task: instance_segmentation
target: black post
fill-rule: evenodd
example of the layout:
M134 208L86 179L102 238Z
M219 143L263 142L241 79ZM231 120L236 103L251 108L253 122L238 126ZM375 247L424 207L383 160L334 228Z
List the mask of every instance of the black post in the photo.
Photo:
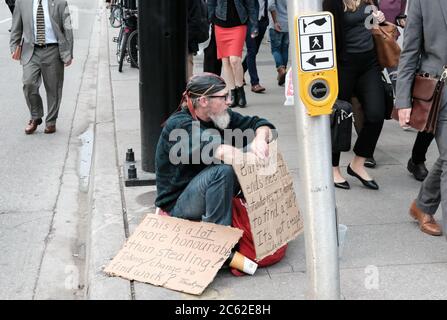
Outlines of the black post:
M155 155L156 147L161 131L161 125L177 107L180 101L181 95L185 88L186 70L187 36L187 2L182 0L138 0L139 24L139 34L140 80L139 87L140 109L141 141L142 170L148 172L155 172Z

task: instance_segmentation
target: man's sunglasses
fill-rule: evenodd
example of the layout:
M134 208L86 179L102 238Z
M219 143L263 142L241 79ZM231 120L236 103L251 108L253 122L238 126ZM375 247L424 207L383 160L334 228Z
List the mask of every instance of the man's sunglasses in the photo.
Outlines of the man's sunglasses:
M229 94L228 92L227 94L223 95L209 95L206 97L211 98L220 98L226 100L228 100L230 95Z

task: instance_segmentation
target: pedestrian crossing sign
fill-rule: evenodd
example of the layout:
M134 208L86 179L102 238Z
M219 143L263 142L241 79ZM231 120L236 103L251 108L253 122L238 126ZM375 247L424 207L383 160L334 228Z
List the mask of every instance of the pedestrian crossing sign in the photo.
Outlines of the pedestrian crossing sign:
M315 14L302 15L295 18L295 32L296 50L298 66L298 76L300 87L300 95L303 102L307 108L309 115L314 116L332 113L332 106L336 99L338 94L338 82L335 47L334 22L331 12L320 12Z

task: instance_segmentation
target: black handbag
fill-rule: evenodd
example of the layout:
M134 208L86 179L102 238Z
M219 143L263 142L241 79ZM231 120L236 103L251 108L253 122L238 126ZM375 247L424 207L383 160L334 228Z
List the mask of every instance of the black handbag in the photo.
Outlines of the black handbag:
M392 84L383 79L384 90L385 98L385 119L388 120L392 119L392 114L394 106L394 89Z
M332 152L342 152L349 151L351 147L352 124L353 120L353 115L352 106L349 102L337 99L333 107L333 111L331 115L331 132L332 148Z

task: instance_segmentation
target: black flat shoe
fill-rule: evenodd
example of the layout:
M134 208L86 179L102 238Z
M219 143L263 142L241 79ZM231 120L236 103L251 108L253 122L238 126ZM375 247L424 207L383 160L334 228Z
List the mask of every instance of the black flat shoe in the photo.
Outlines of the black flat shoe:
M347 169L347 173L350 175L355 177L359 179L365 187L375 190L378 190L379 188L378 184L373 180L366 180L361 177L351 169L350 165L348 165Z
M421 181L423 181L426 177L428 175L428 171L426 167L424 162L417 164L415 164L412 160L412 158L410 158L407 165L407 168L410 173L412 173L416 180Z
M337 188L344 189L350 189L350 186L348 182L346 181L340 183L334 182L334 186Z
M364 166L370 168L375 168L377 164L374 158L372 156L371 158L367 158L365 161Z

